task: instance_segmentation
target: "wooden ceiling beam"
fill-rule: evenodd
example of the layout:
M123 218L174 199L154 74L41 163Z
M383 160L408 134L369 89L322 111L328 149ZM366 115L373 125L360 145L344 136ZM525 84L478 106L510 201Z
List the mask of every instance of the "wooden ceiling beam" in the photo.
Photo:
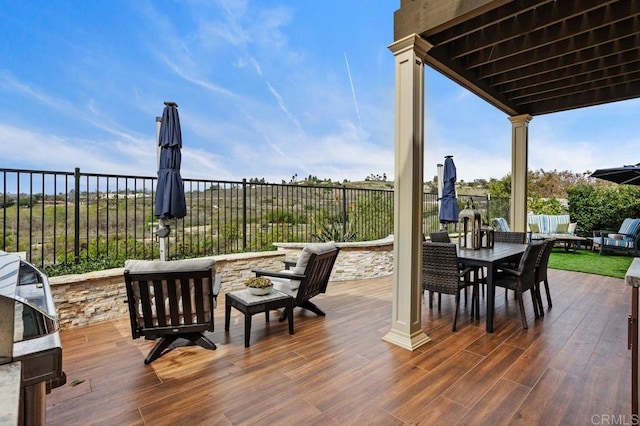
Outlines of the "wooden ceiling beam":
M539 75L522 81L517 85L512 83L505 86L500 86L495 88L509 98L515 99L531 91L539 92L549 90L558 90L564 85L573 85L585 82L591 79L599 79L605 77L611 77L635 72L640 69L640 62L636 61L625 62L616 60L616 54L613 58L614 65L599 67L590 67L582 64L553 72L548 72L543 75ZM572 68L575 72L571 72Z
M523 111L532 115L539 115L561 111L604 104L609 102L626 100L640 97L640 84L635 83L627 83L614 87L609 87L592 91L577 94L529 104L522 104L518 107Z
M537 50L533 53L526 54L497 61L478 68L476 74L479 79L485 79L506 72L511 72L520 68L529 67L560 58L567 64L572 64L631 49L638 46L639 41L640 26L635 25L629 28L633 32L624 34L623 29L616 27L610 30L600 29L597 34L583 34L571 40L565 40L547 48ZM468 69L475 67L464 67Z
M603 67L606 68L620 64L638 62L640 61L640 50L635 46L631 46L626 50L611 51L609 55L601 54L600 56L577 62L576 63L575 58L561 58L551 61L526 68L522 68L509 73L504 73L498 76L493 76L488 83L491 87L498 87L500 91L507 92L514 90L520 87L525 87L530 84L534 85L557 78L564 78L571 75Z
M640 70L636 68L636 70L631 72L627 71L613 74L608 74L604 71L599 71L572 79L564 80L561 82L555 82L551 84L511 93L509 97L515 104L524 101L525 103L565 96L575 93L623 84L640 80Z
M493 26L467 34L464 40L459 40L449 44L451 58L456 59L473 53L484 52L484 56L497 57L501 56L498 51L506 45L522 45L522 43L508 43L515 39L529 38L535 44L541 37L545 40L553 40L553 37L567 33L566 25L583 29L578 32L584 32L611 23L606 20L606 9L612 7L610 2L603 4L602 0L584 0L561 5L556 2L552 2L513 17L507 21L503 21ZM630 0L623 0L624 5L619 5L615 8L620 11L621 19L630 16L625 11L630 8ZM592 16L591 22L584 22L585 13ZM438 41L434 37L430 42Z
M417 34L424 37L446 29L457 24L481 15L491 10L508 4L512 0L449 0L443 1L421 0L402 3L402 7L394 12L394 40L397 41L412 34Z
M452 80L459 84L509 115L519 115L518 111L513 109L507 99L500 94L484 84L484 82L476 80L473 76L468 74L465 70L457 68L455 63L451 64L446 64L433 55L428 55L425 59L425 63Z
M580 45L601 44L611 39L625 37L632 31L634 22L640 15L640 2L636 2L633 12L619 9L606 13L602 10L593 11L581 17L569 20L561 24L538 31L534 31L524 36L491 46L471 54L464 58L468 67L473 68L512 57L526 55L531 52L550 49L557 45L563 47L575 43L579 49Z
M502 22L512 20L514 16L525 14L529 11L543 6L548 3L555 1L553 0L515 0L499 8L491 10L481 15L435 34L429 33L425 33L423 36L428 38L431 43L435 45L448 44L454 41L468 36L482 30L494 27Z
M596 33L602 41L593 41L599 44L604 40L612 38L620 38L628 34L640 15L640 2L634 2L632 6L627 3L628 7L624 9L604 10L596 10L579 17L568 20L563 23L528 33L524 36L487 47L470 54L464 59L469 67L479 66L518 55L525 55L534 50L552 47L563 42L571 43L574 39L578 40L582 39L587 40L591 39L591 34Z

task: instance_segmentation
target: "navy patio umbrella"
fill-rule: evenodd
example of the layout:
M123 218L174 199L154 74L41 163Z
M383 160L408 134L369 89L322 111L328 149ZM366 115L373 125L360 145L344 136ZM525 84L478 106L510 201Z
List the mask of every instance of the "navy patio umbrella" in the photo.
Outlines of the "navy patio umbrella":
M169 233L169 228L165 224L166 220L186 217L186 204L183 181L180 174L182 139L177 104L173 102L165 102L165 107L163 111L160 127L158 142L160 152L158 162L158 181L156 189L155 210L155 215L160 221L160 227L156 232L161 237L166 237Z
M626 165L621 167L602 169L598 169L589 176L621 184L640 185L640 163L633 165Z
M457 178L455 165L451 156L446 156L445 158L443 174L443 185L439 217L440 223L443 224L458 222L459 209L457 203L455 188L455 183Z

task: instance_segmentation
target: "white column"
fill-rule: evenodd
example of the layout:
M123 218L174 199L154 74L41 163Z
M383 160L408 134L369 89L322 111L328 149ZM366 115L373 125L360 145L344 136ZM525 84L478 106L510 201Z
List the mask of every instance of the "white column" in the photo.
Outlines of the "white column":
M411 35L394 43L388 47L395 55L395 157L394 232L393 304L391 329L382 339L386 341L410 350L414 350L431 339L423 332L421 323L422 303L421 275L422 271L422 238L424 137L423 133L424 111L424 77L423 58L432 46L417 35Z
M528 191L527 186L528 162L528 124L532 118L529 114L520 115L508 117L512 124L512 158L511 191L510 228L514 231L524 232L527 228L526 220Z

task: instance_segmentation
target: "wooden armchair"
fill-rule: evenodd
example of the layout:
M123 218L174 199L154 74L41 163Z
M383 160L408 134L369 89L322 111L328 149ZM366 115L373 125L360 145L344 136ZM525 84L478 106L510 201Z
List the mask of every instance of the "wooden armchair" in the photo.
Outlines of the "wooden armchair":
M148 364L160 357L167 348L171 349L173 344L177 339L182 338L208 349L216 349L215 344L202 333L206 331L214 332L214 311L220 286L220 278L215 276L215 261L211 259L189 259L163 262L158 261L126 260L124 274L130 318L132 338L136 339L142 336L150 340L160 339L148 354L144 362Z
M316 305L309 300L321 293L325 293L331 273L340 249L333 243L318 243L306 246L299 256L294 267L280 272L264 270L251 270L258 276L267 276L273 283L275 289L290 295L294 298L294 307L300 307L311 311L320 316L325 316L324 312ZM284 321L286 317L286 310L280 315L280 321Z

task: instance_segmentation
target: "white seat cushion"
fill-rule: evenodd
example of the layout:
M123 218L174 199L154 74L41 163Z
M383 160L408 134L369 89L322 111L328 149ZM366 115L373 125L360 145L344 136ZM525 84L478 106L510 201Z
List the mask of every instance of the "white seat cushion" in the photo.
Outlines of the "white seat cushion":
M304 274L306 267L312 253L313 254L324 253L324 252L332 250L336 248L335 242L331 241L332 242L320 243L315 243L309 244L303 248L298 258L295 267L291 270L295 274Z
M300 281L276 277L268 277L272 282L275 289L279 291L283 292L295 298L297 294L300 283ZM284 272L291 273L291 270L283 271Z

